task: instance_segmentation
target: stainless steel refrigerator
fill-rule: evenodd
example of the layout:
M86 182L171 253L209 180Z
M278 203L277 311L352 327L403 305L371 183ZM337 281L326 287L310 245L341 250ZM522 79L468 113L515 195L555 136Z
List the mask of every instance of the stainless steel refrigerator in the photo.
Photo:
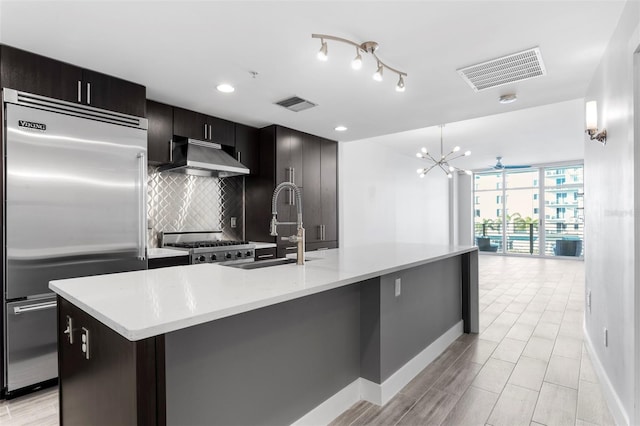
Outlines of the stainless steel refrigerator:
M4 88L3 92L4 206L3 253L4 361L3 390L8 396L16 391L57 377L56 300L48 285L50 280L126 271L146 269L146 173L147 119L112 112Z

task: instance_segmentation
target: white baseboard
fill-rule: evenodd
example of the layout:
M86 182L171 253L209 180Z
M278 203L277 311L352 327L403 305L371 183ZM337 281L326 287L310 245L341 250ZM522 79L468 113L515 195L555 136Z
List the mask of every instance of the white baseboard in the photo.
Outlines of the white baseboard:
M384 405L438 356L454 341L463 333L463 321L460 321L408 362L380 385L360 377L293 423L296 426L312 426L328 424L358 401L365 400L380 406Z
M294 426L309 426L326 425L361 399L360 396L360 377L350 384L293 423Z
M592 364L600 382L607 403L610 411L617 425L630 425L630 419L618 395L610 381L608 376L594 348L593 343L586 329L586 323L583 327L584 340L585 346L589 354Z
M361 398L377 405L381 406L385 404L390 400L405 386L436 358L454 341L463 333L463 321L460 321L408 362L381 384L377 384L365 379L361 378Z

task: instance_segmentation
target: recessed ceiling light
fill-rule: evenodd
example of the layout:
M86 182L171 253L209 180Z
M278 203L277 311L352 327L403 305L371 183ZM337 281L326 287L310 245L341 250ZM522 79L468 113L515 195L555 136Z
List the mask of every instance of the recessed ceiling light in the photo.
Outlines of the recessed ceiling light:
M502 104L507 104L515 102L517 99L517 98L516 94L508 94L504 95L501 95L499 99L499 102Z
M219 91L225 93L231 93L235 91L235 89L232 85L224 83L222 84L220 84L215 88Z
M347 130L347 127L345 126L340 125L340 126L335 127L335 131L337 131L342 132Z

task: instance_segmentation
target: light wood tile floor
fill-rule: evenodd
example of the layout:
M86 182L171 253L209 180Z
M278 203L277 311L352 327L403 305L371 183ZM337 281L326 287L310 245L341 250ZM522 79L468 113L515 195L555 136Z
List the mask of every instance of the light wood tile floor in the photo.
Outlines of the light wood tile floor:
M359 402L332 422L332 426L361 425L536 425L614 425L613 420L604 400L598 380L582 342L582 325L584 298L584 265L581 261L490 256L480 256L480 335L463 335L383 408L364 401ZM53 388L9 401L0 401L0 425L58 425L57 389Z
M541 425L615 425L603 396L601 388L583 344L584 265L582 261L491 256L480 256L480 335L463 335L384 407L378 407L367 402L359 402L332 422L330 426L364 425L490 425L494 426Z

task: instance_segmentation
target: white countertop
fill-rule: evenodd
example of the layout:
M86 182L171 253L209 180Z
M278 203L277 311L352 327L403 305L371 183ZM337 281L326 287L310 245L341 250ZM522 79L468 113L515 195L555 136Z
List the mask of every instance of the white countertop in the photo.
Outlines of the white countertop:
M278 246L274 243L262 242L257 242L251 241L249 242L256 245L255 249L274 248Z
M170 257L187 256L189 253L185 250L181 250L166 248L149 248L147 251L148 257L149 259L162 258Z
M442 246L411 244L379 245L334 249L307 253L307 263L303 266L292 264L247 270L212 264L181 266L53 281L49 285L50 289L130 340L135 341L324 291L475 250L474 246Z

